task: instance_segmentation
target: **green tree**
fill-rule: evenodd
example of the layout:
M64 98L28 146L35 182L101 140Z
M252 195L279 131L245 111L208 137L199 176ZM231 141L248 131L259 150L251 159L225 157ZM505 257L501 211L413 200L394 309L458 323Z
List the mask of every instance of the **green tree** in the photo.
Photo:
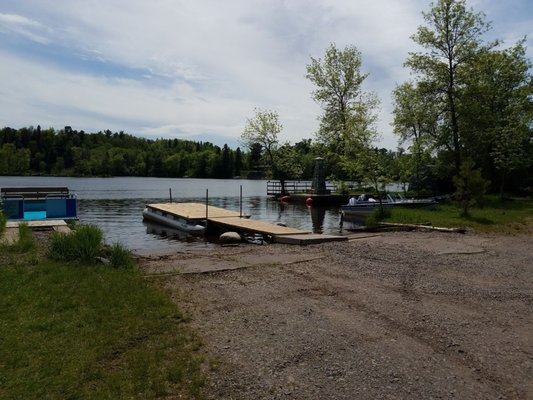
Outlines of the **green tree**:
M294 152L289 150L287 143L280 148L278 135L282 131L283 127L279 120L278 112L266 110L255 109L255 116L247 120L245 127L241 135L241 138L246 147L251 150L259 144L262 150L262 161L267 165L271 172L272 178L280 180L282 193L286 193L285 186L285 179L295 178L294 173L298 171L295 165L296 159L294 156Z
M526 57L525 41L521 41L511 48L502 50L495 50L483 52L476 63L470 66L468 85L465 90L465 101L470 105L465 111L465 130L476 133L467 147L471 150L469 155L487 171L496 170L498 177L500 196L503 197L506 177L516 170L529 167L532 161L526 154L527 144L533 139L531 127L533 122L533 78L530 71L532 64Z
M312 94L314 100L323 107L323 113L320 119L320 126L317 137L320 142L324 143L330 152L329 156L335 159L345 153L347 142L355 136L365 135L376 119L375 109L378 103L376 94L364 92L361 87L368 74L361 73L361 53L353 46L348 46L341 51L332 43L326 50L324 58L311 58L311 62L307 67L307 77L316 87Z
M409 143L408 151L415 157L404 158L400 164L403 169L401 173L403 178L410 179L413 175L417 192L421 187L421 183L423 179L422 174L426 168L433 146L433 142L436 138L439 115L438 107L435 103L434 98L418 88L412 81L401 85L397 86L393 93L394 109L394 120L393 125L395 134L399 135L399 140L400 144Z
M481 44L481 36L489 29L489 25L485 22L483 14L476 13L471 9L467 9L465 0L438 0L429 12L422 14L428 26L420 26L412 39L427 51L411 53L405 64L418 76L417 85L419 89L433 97L440 111L440 116L436 144L451 149L456 171L460 170L463 141L469 132L461 131L461 98L466 79L465 72L469 64L475 63L481 50L489 48L495 44L483 48Z
M483 198L488 182L482 178L480 169L475 169L475 165L472 159L469 158L464 160L460 167L459 174L453 178L456 189L454 196L455 200L462 206L462 211L461 216L465 217L469 217L471 207L478 205L482 205Z

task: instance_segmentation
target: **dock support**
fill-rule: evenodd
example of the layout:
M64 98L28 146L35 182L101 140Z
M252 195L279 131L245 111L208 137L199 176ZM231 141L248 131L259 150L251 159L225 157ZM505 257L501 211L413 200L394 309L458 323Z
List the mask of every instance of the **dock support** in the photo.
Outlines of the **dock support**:
M240 185L240 218L242 218L242 185Z
M170 203L172 203L172 191L170 187L169 190Z
M206 206L205 210L205 215L206 219L205 220L206 228L207 230L208 218L208 189L206 189L206 197L205 206Z

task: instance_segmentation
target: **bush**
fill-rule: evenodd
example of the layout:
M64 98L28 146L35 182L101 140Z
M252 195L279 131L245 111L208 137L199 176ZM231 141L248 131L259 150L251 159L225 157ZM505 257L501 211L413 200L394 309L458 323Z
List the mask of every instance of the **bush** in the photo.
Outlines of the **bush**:
M19 237L17 241L13 246L14 250L18 252L23 253L27 252L31 250L36 246L33 240L31 230L26 223L19 223Z
M378 225L378 223L391 216L391 210L386 208L377 207L366 219L365 224L368 227L374 227Z
M127 269L133 267L134 263L129 250L121 244L117 242L113 244L110 248L109 253L109 258L111 266L115 268L123 268Z
M56 232L50 237L50 254L52 258L68 261L78 261L89 264L95 262L103 247L103 233L100 228L94 225L80 225L76 230L68 234Z
M7 219L2 212L1 210L0 213L0 235L4 232L6 225Z

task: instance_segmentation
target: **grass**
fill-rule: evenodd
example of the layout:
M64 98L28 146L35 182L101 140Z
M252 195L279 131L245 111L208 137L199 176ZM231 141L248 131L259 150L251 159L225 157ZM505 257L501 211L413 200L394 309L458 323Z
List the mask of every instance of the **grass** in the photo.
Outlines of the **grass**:
M115 268L132 268L134 265L134 263L129 250L120 243L115 243L108 249L110 265Z
M477 232L495 232L511 234L518 233L525 233L533 231L533 199L527 198L514 198L501 200L494 196L486 196L484 208L476 208L472 209L469 217L461 217L462 208L449 202L440 204L433 210L400 209L393 209L391 217L385 220L389 222L412 224L430 222L435 226L446 227L464 227Z
M6 218L2 212L1 210L0 213L0 235L2 235L5 230L6 226L7 219ZM0 206L1 208L1 203Z
M88 264L95 263L103 248L103 233L101 229L94 225L78 225L73 232L68 234L59 232L54 232L50 239L50 254L53 259L68 261L77 260L83 263Z
M27 399L153 399L163 397L201 399L202 375L200 371L201 358L198 352L201 343L187 326L185 317L171 301L166 293L146 282L135 268L111 268L107 266L90 266L74 262L69 263L47 259L44 250L34 246L22 250L15 245L0 248L0 308L3 312L0 327L0 398Z

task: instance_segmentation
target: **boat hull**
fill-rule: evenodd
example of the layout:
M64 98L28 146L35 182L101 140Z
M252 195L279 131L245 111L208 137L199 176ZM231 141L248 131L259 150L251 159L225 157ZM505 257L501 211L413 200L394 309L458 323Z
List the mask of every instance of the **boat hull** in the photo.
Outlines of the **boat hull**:
M354 205L345 205L341 206L341 211L344 216L367 216L375 210L380 208L380 202L364 202L362 203L358 203ZM391 202L383 202L381 206L385 209L402 208L428 209L432 209L437 203L437 202L433 200L405 200L407 201Z
M163 213L157 210L154 210L146 207L143 211L143 218L161 224L193 234L202 235L205 231L205 226L198 224L194 223L194 221L188 221L182 218L177 217L167 213Z

